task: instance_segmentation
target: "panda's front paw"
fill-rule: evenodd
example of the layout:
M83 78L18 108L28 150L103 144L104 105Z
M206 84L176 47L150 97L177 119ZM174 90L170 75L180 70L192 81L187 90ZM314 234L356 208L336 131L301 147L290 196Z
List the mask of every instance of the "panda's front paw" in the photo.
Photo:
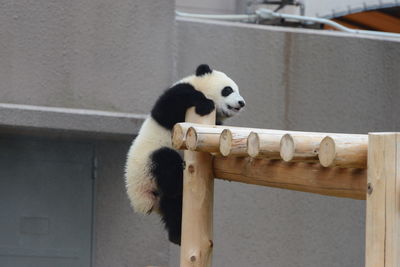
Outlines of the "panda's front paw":
M215 109L215 105L213 101L209 99L205 99L205 100L198 104L195 109L196 113L202 116L209 114Z

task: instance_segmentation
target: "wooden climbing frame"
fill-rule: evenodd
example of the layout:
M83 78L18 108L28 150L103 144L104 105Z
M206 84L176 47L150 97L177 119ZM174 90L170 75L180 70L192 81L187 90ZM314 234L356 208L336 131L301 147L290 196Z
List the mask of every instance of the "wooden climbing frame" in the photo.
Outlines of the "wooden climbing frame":
M215 113L200 118L191 108L186 115L186 123L179 123L173 128L172 142L175 149L183 149L185 161L183 203L181 251L180 262L181 267L211 267L213 243L213 198L214 178L246 183L313 193L330 196L367 200L365 261L367 267L400 267L400 133L371 133L367 135L304 132L260 129L225 126L215 126Z

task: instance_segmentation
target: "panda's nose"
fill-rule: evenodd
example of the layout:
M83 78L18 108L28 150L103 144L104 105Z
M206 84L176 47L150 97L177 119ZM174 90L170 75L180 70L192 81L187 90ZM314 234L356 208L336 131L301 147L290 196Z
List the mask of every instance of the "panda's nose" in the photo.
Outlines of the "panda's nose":
M238 105L239 104L241 108L245 106L245 102L243 101L238 101Z

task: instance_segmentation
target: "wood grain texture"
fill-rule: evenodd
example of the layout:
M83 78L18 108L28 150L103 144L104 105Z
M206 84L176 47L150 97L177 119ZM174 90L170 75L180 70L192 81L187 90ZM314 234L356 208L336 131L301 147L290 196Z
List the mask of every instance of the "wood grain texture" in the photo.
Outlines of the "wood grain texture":
M214 173L216 178L252 184L300 191L332 196L359 199L365 199L367 187L366 178L366 170L360 169L330 168L325 168L317 163L288 163L278 160L260 159L256 159L248 157L244 158L215 156L214 159Z
M399 173L400 163L400 133L369 133L368 156L368 188L367 203L366 226L366 267L373 267L377 266L388 267L396 267L400 266L400 262L399 258L400 252L400 177Z
M396 17L377 11L370 11L366 12L363 12L351 14L345 16L346 19L359 24L364 25L375 30L384 31L389 32L400 33L400 19Z
M186 135L187 131L190 127L190 124L178 123L176 124L175 124L173 128L172 133L171 139L173 148L180 150L185 149L187 149L186 142Z
M219 142L219 153L224 156L247 156L247 138L249 134L247 131L237 131L228 129L224 129L221 134Z
M184 171L184 178L183 201L181 251L180 260L180 267L207 267L211 266L212 251L213 243L213 201L214 183L212 167L212 157L209 153L203 152L186 151L184 153L184 158L186 163L186 167ZM208 115L200 117L195 113L194 108L190 108L186 115L186 121L208 124L215 124L215 112Z
M277 136L281 137L286 134L298 137L304 136L311 139L328 136L342 136L355 137L363 135L351 134L330 133L310 132L294 131L267 129L251 128L228 126L205 125L194 123L185 122L183 123L177 123L174 127L172 135L172 143L174 148L179 149L187 149L186 140L188 129L192 127L199 136L193 135L191 137L191 149L198 151L207 151L207 149L201 150L208 145L207 140L214 141L210 146L215 146L215 137L221 131L220 148L219 150L222 155L240 155L245 156L250 155L254 157L258 156L266 156L271 154L268 151L271 146L277 145L270 142L275 142ZM248 137L251 133L258 135L258 145L254 143L249 153L248 150ZM196 139L204 137L204 140L199 141ZM215 152L213 148L212 150L207 152ZM253 142L257 139L253 137ZM205 136L200 136L202 134Z
M367 168L368 140L368 136L364 136L354 137L332 136L328 136L323 139L320 144L318 157L320 162L322 166L327 167L332 167L336 166L354 168Z
M247 152L250 157L258 158L281 159L280 152L280 143L281 139L284 134L282 133L261 133L251 132L248 137L247 142Z
M291 134L287 134L283 135L280 144L280 154L282 159L287 162L293 161L314 162L318 162L318 156L319 146L321 141L326 135L319 135L299 134L293 133Z
M196 126L192 126L187 130L186 137L186 148L192 151L206 152L215 153L219 152L220 135L223 130L222 128L202 127Z

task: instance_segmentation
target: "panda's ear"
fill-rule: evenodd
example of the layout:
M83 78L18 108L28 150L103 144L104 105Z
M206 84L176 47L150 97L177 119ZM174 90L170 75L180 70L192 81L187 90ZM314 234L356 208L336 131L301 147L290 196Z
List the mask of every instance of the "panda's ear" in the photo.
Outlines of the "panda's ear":
M209 73L212 73L212 69L206 64L202 64L198 66L196 70L196 76L202 76Z

